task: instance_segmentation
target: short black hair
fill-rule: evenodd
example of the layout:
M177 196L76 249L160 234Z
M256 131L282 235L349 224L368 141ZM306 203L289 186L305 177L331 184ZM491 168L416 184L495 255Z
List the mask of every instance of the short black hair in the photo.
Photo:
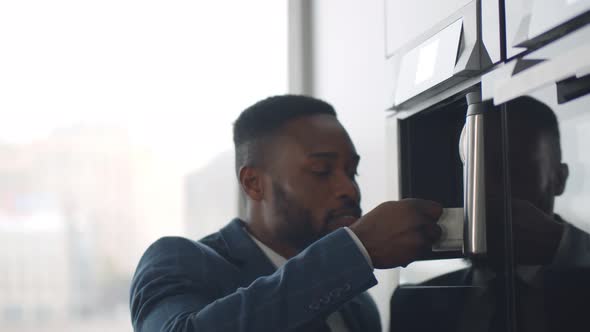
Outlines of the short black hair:
M336 117L336 113L333 107L329 103L312 97L301 95L279 95L267 98L256 103L247 108L242 112L234 123L233 132L233 138L235 149L235 159L236 175L242 166L260 166L264 154L265 144L270 138L277 133L279 129L291 120L305 116L324 114L332 115Z
M552 151L551 155L555 162L559 162L561 159L560 134L558 120L553 110L547 105L542 102L531 97L520 97L508 102L508 107L507 118L509 138L513 145L517 143L523 148L536 146L536 142L547 136ZM513 152L518 154L518 151Z
M528 96L520 97L508 102L508 121L510 133L515 134L524 129L527 134L544 134L552 136L558 141L560 137L559 127L557 118L554 112L549 106L538 100Z
M534 98L527 96L522 96L507 102L507 127L510 145L510 154L518 155L529 150L536 145L539 140L543 137L547 137L554 153L553 155L557 161L561 160L560 133L558 120L553 110L546 104ZM493 107L486 119L486 126L489 131L488 135L490 144L490 153L501 153L495 149L500 149L499 138L501 123L501 107ZM490 100L489 105L492 105Z

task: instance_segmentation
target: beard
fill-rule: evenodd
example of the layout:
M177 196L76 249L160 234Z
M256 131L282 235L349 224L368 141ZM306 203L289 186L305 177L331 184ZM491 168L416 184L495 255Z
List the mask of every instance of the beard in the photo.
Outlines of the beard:
M277 183L273 182L272 184L275 207L275 216L276 234L280 241L286 242L301 251L324 235L322 231L318 231L314 229L314 223L312 211L302 205L297 199L291 196Z

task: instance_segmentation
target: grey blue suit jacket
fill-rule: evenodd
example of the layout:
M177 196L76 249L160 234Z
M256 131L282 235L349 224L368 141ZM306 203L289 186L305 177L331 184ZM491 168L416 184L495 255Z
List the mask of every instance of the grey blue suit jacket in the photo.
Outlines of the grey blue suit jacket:
M239 331L243 332L286 331L329 331L325 323L326 316L335 311L340 311L351 332L362 332L381 331L379 316L375 304L365 291L377 283L372 270L356 243L344 229L337 230L317 241L277 270L244 230L242 221L235 219L218 232L198 241L194 241L179 237L169 237L161 238L149 247L140 260L131 285L130 304L132 323L135 331L147 332L166 331Z

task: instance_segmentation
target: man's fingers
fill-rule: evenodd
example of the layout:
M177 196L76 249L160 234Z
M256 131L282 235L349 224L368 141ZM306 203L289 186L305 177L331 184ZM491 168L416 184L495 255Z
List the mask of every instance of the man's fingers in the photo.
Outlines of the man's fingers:
M425 238L429 240L432 244L433 243L439 240L442 234L442 230L440 226L437 224L425 224L420 227Z
M433 220L438 220L443 211L443 206L436 202L427 200L417 199L408 199L411 203L419 212Z
M423 224L415 227L401 234L402 241L412 246L421 247L429 247L440 238L442 232L440 227L436 224L431 223L429 224Z

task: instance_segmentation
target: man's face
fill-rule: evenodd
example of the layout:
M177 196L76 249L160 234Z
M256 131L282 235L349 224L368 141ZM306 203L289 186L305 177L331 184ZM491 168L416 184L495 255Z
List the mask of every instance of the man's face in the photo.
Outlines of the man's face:
M555 189L562 186L565 179L562 175L562 167L559 140L556 136L531 128L529 124L523 124L519 122L510 127L508 144L510 172L510 188L512 198L529 202L547 214L553 215L555 196L562 194ZM487 147L490 158L487 162L486 171L488 178L486 182L486 190L491 197L501 197L504 191L502 165L502 147L499 124L491 121L486 128L489 138Z
M511 175L512 179L511 184L513 197L519 199L528 201L546 213L552 215L554 202L556 194L554 189L556 181L559 181L559 169L560 165L559 144L554 137L547 134L537 134L537 139L524 146L511 146Z
M355 179L359 158L349 136L335 117L330 115L314 115L294 119L283 127L279 136L271 145L270 157L267 162L267 179L264 192L270 192L265 210L268 215L268 221L275 235L301 249L325 235L341 227L351 225L361 216L359 189Z

